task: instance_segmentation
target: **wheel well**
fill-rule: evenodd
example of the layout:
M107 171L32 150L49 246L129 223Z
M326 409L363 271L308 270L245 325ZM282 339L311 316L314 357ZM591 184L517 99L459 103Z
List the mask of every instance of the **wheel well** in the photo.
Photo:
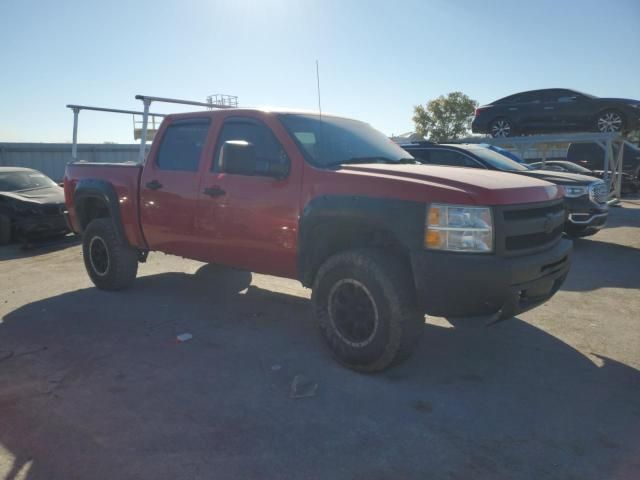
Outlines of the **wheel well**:
M392 233L382 227L355 222L342 221L337 223L332 222L316 225L306 237L310 244L302 247L303 252L301 278L303 285L310 287L313 283L316 274L321 265L330 257L340 252L358 248L375 248L384 249L386 254L395 256L410 269L410 259L407 250Z
M75 203L81 228L84 230L91 221L97 218L106 218L110 217L110 212L108 206L102 198L94 197L86 197Z
M609 112L614 112L620 115L624 123L625 122L626 124L627 118L624 112L617 108L613 107L608 107L610 108L605 108L597 112L595 116L595 120L597 121L600 116L604 113Z

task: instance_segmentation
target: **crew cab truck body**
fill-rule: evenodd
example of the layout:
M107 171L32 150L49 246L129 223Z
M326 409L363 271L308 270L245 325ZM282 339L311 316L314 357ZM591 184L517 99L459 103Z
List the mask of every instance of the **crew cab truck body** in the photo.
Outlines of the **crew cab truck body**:
M451 317L485 315L510 317L546 301L559 289L569 270L572 243L560 236L565 218L562 193L555 185L522 176L478 170L419 165L405 152L365 123L338 117L244 109L168 115L155 138L144 165L75 162L68 165L65 176L65 193L70 225L83 236L83 254L88 273L97 287L114 290L128 287L136 277L137 265L152 250L252 271L300 280L312 290L313 313L333 353L341 363L360 371L378 371L409 356L422 332L425 314Z

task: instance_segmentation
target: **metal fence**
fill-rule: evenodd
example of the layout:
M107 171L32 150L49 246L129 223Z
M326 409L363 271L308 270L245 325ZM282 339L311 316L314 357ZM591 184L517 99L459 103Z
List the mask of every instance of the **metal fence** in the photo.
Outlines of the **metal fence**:
M41 171L54 180L58 182L62 180L66 164L71 161L71 144L59 143L0 143L0 166L17 166L31 168ZM107 163L119 163L138 160L139 144L78 144L78 159L87 161Z

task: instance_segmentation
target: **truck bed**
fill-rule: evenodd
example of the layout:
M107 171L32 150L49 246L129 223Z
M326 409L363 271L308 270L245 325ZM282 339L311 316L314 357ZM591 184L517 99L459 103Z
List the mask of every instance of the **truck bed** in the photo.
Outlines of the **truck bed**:
M143 166L136 163L103 163L79 161L68 164L65 171L64 183L65 201L69 214L70 225L74 232L81 232L81 228L75 208L74 193L79 182L105 182L111 184L117 196L122 223L127 240L133 246L146 249L146 243L143 236L138 215L139 209L139 184Z

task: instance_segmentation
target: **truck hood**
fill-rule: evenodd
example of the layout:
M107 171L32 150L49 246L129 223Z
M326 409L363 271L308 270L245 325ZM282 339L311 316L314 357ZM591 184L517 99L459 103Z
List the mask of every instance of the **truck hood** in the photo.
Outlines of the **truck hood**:
M0 192L0 195L17 200L39 204L61 204L65 202L63 188L56 186L49 187L46 187L22 191L6 192Z
M531 170L519 172L519 174L539 179L559 185L587 185L592 183L598 179L591 176L567 172L560 172L545 170Z
M501 205L547 201L562 197L562 193L556 185L531 177L516 174L471 168L463 168L431 165L389 164L364 164L360 165L345 165L338 171L340 172L397 181L406 184L407 189L412 187L423 186L423 198L417 200L428 202L443 201L438 195L438 191L450 199L452 193L457 193L458 197L465 196L473 203L481 205Z

